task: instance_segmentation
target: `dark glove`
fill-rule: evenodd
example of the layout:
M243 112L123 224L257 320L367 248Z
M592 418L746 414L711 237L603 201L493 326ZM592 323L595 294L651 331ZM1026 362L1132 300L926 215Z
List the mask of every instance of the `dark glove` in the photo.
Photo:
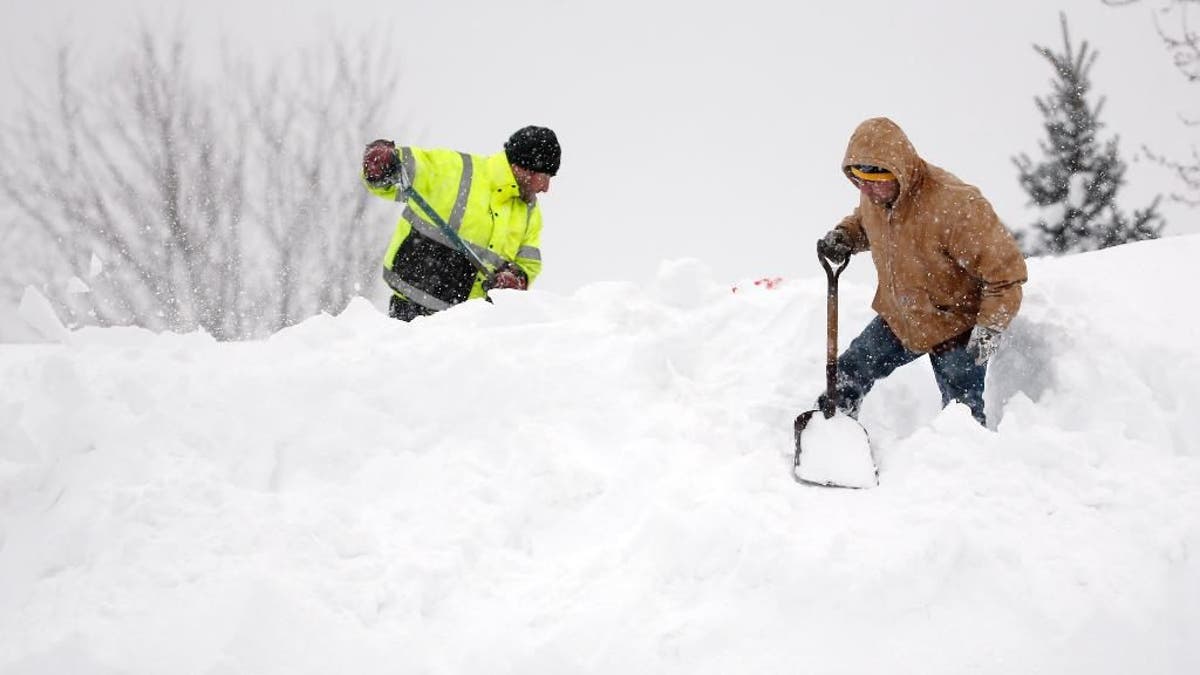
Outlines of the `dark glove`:
M496 270L496 272L487 280L483 284L485 292L495 289L509 289L526 290L528 287L528 279L524 272L518 267L511 263L506 263Z
M829 402L828 392L822 392L818 397L815 403L815 408L823 413L828 409L840 412L857 420L859 415L862 400L861 397L853 398L844 393L838 393L836 408Z
M394 142L380 138L368 144L364 150L362 166L364 177L369 185L376 188L385 188L397 185L401 191L411 186L411 181L401 163Z
M966 348L975 355L975 365L984 365L996 352L1000 346L1002 331L981 325L976 325L972 330Z
M834 264L841 264L848 259L852 251L852 244L848 233L840 227L835 227L818 241L818 250L819 254Z

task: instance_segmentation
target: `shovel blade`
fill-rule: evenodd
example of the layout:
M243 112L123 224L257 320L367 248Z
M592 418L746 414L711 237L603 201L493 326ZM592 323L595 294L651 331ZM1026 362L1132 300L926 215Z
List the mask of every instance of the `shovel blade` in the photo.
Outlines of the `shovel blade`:
M827 420L819 409L803 412L794 422L795 448L793 475L798 482L820 486L857 489L875 487L878 483L878 471L865 429L854 419L839 412Z

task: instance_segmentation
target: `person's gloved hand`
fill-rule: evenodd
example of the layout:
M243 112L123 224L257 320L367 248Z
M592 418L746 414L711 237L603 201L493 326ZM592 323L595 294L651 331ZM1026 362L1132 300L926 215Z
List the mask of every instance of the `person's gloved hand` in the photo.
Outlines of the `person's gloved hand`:
M851 399L844 395L839 395L836 405L834 408L835 412L840 412L857 420L860 412L861 402L861 398ZM814 405L815 409L820 410L823 414L830 403L827 392L822 392L818 397Z
M839 265L847 260L851 254L852 246L848 233L840 227L835 227L818 241L818 253L836 265Z
M981 325L977 325L972 329L966 348L975 355L975 365L984 365L996 352L1000 346L1002 331Z
M397 185L401 191L411 186L411 181L401 163L393 141L382 139L378 139L367 145L364 151L362 164L363 174L368 184L376 188L385 188Z
M497 269L493 275L484 285L484 290L489 291L493 289L509 289L526 290L528 287L528 279L524 272L518 267L511 263L507 263Z

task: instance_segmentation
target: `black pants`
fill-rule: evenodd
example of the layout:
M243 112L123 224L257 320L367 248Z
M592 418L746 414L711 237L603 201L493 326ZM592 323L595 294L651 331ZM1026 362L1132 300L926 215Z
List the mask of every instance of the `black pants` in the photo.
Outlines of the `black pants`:
M390 300L388 313L390 317L408 322L419 316L427 316L433 314L434 311L421 306L397 295L393 294Z

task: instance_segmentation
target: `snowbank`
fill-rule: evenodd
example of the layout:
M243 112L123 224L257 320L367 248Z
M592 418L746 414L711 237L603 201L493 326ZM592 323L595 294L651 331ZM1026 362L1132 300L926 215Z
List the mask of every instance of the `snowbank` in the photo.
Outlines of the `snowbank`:
M204 335L157 335L135 329L82 329L58 344L0 346L0 672L9 673L717 673L1176 673L1200 671L1200 423L1193 261L1200 255L1200 237L1178 237L1058 260L1033 260L1023 311L990 374L988 406L995 430L980 429L961 405L942 411L927 360L907 366L873 391L862 412L880 461L880 487L857 492L800 487L791 478L791 421L824 386L824 280L786 281L772 289L743 282L737 294L696 261L665 263L654 287L598 283L570 296L509 292L407 325L389 320L361 300L339 317L317 317L260 342L221 345ZM842 334L847 341L868 321L871 288L842 282Z

